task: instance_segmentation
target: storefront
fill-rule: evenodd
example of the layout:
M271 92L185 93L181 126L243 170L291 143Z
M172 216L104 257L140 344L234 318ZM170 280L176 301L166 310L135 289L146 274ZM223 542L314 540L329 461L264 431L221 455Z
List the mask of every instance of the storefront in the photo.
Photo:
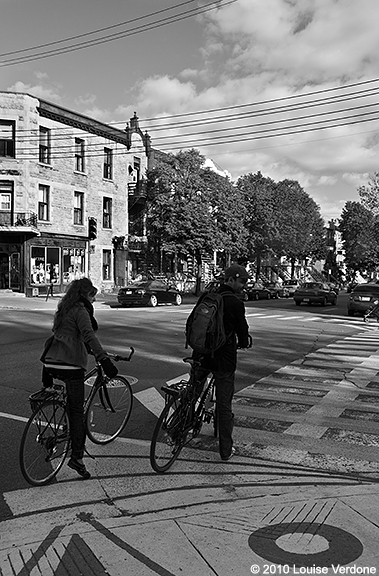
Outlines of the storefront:
M25 261L27 273L26 296L38 296L41 294L46 294L49 289L56 293L60 293L64 292L67 285L73 280L85 276L88 268L87 263L88 262L86 240L67 236L51 235L44 234L37 238L34 238L28 241L25 250Z

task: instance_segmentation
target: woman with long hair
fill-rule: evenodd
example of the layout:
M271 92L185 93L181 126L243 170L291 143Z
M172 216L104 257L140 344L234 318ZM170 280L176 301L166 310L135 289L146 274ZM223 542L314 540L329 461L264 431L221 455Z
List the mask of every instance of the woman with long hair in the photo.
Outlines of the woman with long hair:
M41 358L44 364L42 379L45 388L51 386L54 378L64 381L66 386L68 416L70 425L71 447L71 456L68 462L68 466L73 469L84 479L88 479L90 475L83 462L85 440L84 403L84 378L90 351L101 364L106 375L112 378L116 376L118 371L101 345L95 334L98 327L94 314L93 304L97 291L88 277L71 282L65 294L59 303L54 317L53 328L53 337Z

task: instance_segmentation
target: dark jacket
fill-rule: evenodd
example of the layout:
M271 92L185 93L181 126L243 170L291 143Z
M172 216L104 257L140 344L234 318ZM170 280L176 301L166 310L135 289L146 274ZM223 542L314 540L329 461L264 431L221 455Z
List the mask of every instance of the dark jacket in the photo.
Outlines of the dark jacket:
M238 297L230 286L223 284L217 291L225 295L224 298L224 323L226 334L231 334L235 345L235 335L237 338L238 347L244 348L248 347L249 343L248 334L249 327L245 315L245 307L243 301ZM227 346L229 341L228 337L228 341L225 346Z

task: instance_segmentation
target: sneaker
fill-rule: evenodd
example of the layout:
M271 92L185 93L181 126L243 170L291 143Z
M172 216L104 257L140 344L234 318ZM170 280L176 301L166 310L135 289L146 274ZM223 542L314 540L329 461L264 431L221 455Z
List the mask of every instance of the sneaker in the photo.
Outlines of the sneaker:
M222 461L228 461L234 456L236 451L235 448L232 447L230 455L227 457L221 458Z

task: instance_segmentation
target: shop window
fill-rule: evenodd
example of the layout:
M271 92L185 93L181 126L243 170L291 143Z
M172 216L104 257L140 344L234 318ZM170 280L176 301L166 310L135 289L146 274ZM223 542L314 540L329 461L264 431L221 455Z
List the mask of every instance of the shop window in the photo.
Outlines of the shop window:
M103 250L103 280L111 280L111 250Z
M41 126L39 129L39 162L46 164L50 164L51 157L50 144L50 129Z
M111 228L112 226L112 199L110 198L104 197L103 200L103 228Z
M38 219L42 221L49 221L49 211L50 191L49 186L43 185L39 185L38 209Z
M46 284L56 284L60 283L60 266L59 264L60 248L56 247L32 246L31 249L31 284L37 285Z
M106 179L112 179L113 167L113 159L112 150L108 148L104 148L104 158L103 173L103 177Z
M0 120L0 157L6 157L15 158L15 122L13 121Z
M12 213L13 191L13 183L8 181L0 181L0 225L12 225Z
M84 157L85 151L85 147L84 149L85 144L84 140L77 138L75 138L75 170L80 172L84 172L85 168L85 155Z
M82 278L85 274L85 248L70 248L66 247L62 249L62 265L63 283L67 284L68 283L74 280Z
M84 197L84 193L75 191L74 194L74 224L83 225L83 219Z

